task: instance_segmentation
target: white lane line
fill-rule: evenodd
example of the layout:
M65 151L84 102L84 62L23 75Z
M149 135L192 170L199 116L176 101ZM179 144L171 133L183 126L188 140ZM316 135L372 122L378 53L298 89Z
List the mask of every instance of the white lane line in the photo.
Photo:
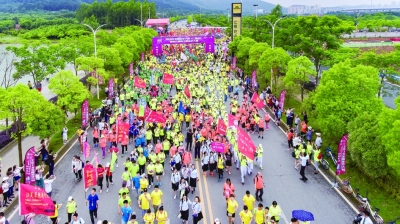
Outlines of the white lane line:
M348 205L353 209L356 214L359 214L359 210L349 201L339 189L335 188L335 190ZM319 172L324 178L328 183L331 183L331 181L323 172ZM279 126L278 126L281 131L285 134L286 134L284 130ZM263 108L262 110L266 113L269 113ZM315 168L315 165L312 160L311 162ZM275 123L275 121L271 116L271 118Z

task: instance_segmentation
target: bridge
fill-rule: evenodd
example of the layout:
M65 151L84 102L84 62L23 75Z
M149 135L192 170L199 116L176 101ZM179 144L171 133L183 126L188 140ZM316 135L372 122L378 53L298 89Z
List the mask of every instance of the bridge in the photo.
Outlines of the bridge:
M359 8L349 9L339 10L342 12L352 12L357 13L362 12L366 12L370 13L375 12L383 12L396 11L400 11L400 7L396 7L394 8Z

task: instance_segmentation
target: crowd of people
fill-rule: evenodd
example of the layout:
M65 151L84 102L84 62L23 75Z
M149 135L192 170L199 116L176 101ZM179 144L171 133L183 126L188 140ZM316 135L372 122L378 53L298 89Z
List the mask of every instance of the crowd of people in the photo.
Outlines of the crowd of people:
M82 155L74 155L71 167L77 182L82 180L82 173L85 168L95 168L97 172L97 187L91 188L86 200L90 216L90 223L94 224L98 216L97 212L100 195L105 187L105 192L110 192L110 185L118 186L118 212L121 224L152 223L156 222L162 224L170 223L169 211L174 208L164 207L164 190L170 183L179 213L178 217L184 223L188 224L190 220L196 224L204 218L205 209L196 191L200 176L216 177L221 186L226 205L227 222L233 224L239 218L241 223L274 224L279 223L282 211L277 202L273 201L269 206L265 206L263 197L265 184L262 174L264 149L262 144L257 145L254 159L243 155L238 146L238 127L250 134L264 140L264 133L274 119L267 113L262 113L251 99L253 93L257 89L245 78L243 82L232 73L227 49L229 38L218 39L215 48L215 53L204 53L204 45L195 45L169 46L165 48L169 53L161 64L157 57L146 55L146 60L139 63L130 75L119 80L115 79L116 85L111 97L105 100L100 110L93 111L90 127L78 129L80 152L85 153L85 143L89 143L94 150L99 149L101 161L94 164L81 159ZM289 130L287 134L289 150L293 150L294 164L296 170L300 168L301 180L307 181L304 172L312 155L316 165L316 175L318 172L318 164L322 140L319 133L315 143L311 142L313 131L311 127L303 127L303 123L307 124L307 119L302 122L296 116L294 128ZM52 190L51 183L57 178L54 174L54 160L57 155L47 150L46 142L43 140L41 150L37 155L37 163L41 154L43 163L53 167L47 176L42 177L43 165L36 168L36 185L44 188L50 197ZM242 198L243 206L239 208L238 195L229 177L233 167L241 171L241 185L251 183L254 195L248 189ZM69 218L66 223L81 224L86 223L77 213L77 204L71 195L64 206ZM259 97L276 111L275 120L279 121L282 113L276 98L271 95L270 89L265 89ZM235 118L235 125L227 127L226 133L220 133L217 122L222 121L227 125L229 113ZM2 189L12 192L12 187L17 185L4 177ZM147 120L151 112L157 113L166 122L154 122ZM163 84L163 74L172 74L175 80L173 85ZM63 206L54 201L56 213L51 219L53 223L57 223L59 210ZM224 147L223 151L214 151L210 144L214 142L222 143ZM182 52L197 56L186 61L178 60ZM112 176L119 164L124 171L121 177ZM146 81L147 86L143 88L136 86L137 77ZM19 166L11 170L14 176L13 180L17 181ZM26 216L24 221L31 224L34 214ZM98 219L97 223L107 224L112 222ZM13 193L3 194L6 202ZM167 169L171 169L171 177L165 176ZM197 170L195 164L198 160L201 170ZM174 32L184 34L188 31L178 30ZM287 111L287 116L293 117L292 111ZM294 217L290 223L300 223ZM111 161L106 160L107 154L111 154ZM254 166L258 166L259 170L254 172ZM213 223L222 223L219 218ZM246 177L251 179L245 182Z

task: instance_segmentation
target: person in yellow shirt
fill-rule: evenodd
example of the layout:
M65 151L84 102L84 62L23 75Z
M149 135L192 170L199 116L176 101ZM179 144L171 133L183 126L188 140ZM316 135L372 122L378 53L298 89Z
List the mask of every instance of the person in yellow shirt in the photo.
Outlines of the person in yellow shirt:
M76 212L77 206L77 205L72 196L69 196L68 198L68 202L66 204L66 209L68 216L68 223L72 222L71 221L72 215Z
M126 194L128 193L124 192L123 191L122 196L123 197L119 198L118 203L118 210L120 214L122 214L121 211L121 209L124 205L124 201L126 200L128 201L128 205L131 206L131 198Z
M254 209L254 214L255 224L264 224L265 222L265 216L264 218L265 212L263 208L263 204L259 203L261 204L258 204L258 207Z
M154 224L155 216L155 214L150 211L152 210L148 209L144 215L143 218L145 224Z
M244 194L243 201L244 205L246 205L250 211L252 211L254 207L255 201L255 197L252 195L251 195L249 190L247 190L245 196Z
M56 223L58 219L58 216L59 210L62 206L62 204L57 204L56 201L53 201L55 207L55 211L54 216L50 216L50 218L53 223Z
M139 207L142 211L142 215L144 215L145 212L150 209L151 197L149 193L147 192L147 188L145 188L143 193L139 196L138 203Z
M233 224L235 219L235 213L238 208L238 204L235 198L234 194L230 194L229 199L227 201L227 210L228 222L229 224Z
M276 222L278 223L280 219L280 216L282 211L280 207L275 200L274 202L273 200L272 205L271 207L270 205L269 212L271 216L271 220L272 218L273 217L274 217Z
M162 204L163 204L163 192L160 190L158 185L155 185L154 189L151 194L150 194L154 210L155 213L157 213L157 212Z
M251 212L251 210L250 212L248 206L244 205L243 207L243 211L240 212L239 215L241 219L241 223L246 224L250 224L253 218L253 216Z
M168 219L168 215L166 211L165 212L163 207L162 205L156 213L156 219L158 223L159 224L165 224Z

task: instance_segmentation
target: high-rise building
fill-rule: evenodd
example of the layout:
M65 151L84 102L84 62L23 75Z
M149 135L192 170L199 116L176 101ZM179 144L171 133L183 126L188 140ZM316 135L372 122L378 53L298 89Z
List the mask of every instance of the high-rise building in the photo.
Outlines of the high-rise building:
M308 14L321 14L321 6L319 5L310 6L304 5L293 5L288 8L288 14L295 14L299 15Z

